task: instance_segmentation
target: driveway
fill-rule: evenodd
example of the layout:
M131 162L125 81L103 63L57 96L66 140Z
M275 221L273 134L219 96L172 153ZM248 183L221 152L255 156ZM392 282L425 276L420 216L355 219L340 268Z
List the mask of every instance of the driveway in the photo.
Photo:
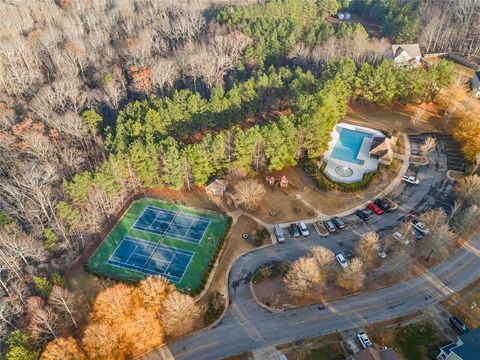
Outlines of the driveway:
M252 298L249 285L255 270L267 263L281 260L290 262L307 253L312 245L321 244L329 247L335 251L352 247L362 233L369 231L376 231L383 235L393 230L405 216L447 201L453 184L446 176L446 156L441 142L430 156L430 166L414 167L408 170L420 179L420 186L401 184L400 195L395 199L400 205L396 212L375 217L369 225L360 224L353 216L345 217L349 227L336 235L323 238L316 235L313 229L308 239L296 240L288 239L286 243L267 247L244 255L233 264L229 276L229 286L230 302L227 314L215 328L196 332L188 336L167 344L176 359L216 359L254 349L273 346L290 341L361 327L371 323L405 315L436 303L463 288L476 279L480 271L480 235L473 239L463 247L459 249L446 261L430 269L421 275L400 283L378 290L342 298L323 304L324 306L313 305L276 313L270 312L259 306ZM159 359L158 354L154 351L144 356L144 359Z

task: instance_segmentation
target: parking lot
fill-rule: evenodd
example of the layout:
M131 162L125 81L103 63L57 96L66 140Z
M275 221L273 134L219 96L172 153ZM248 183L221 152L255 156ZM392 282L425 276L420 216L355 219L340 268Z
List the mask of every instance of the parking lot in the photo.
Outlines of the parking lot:
M454 199L454 180L447 178L446 174L449 169L447 165L449 151L444 142L444 137L438 135L436 149L429 155L429 165L410 165L406 175L414 176L420 180L419 185L402 183L397 190L393 199L399 205L395 211L378 215L368 209L363 210L371 216L367 224L353 214L341 218L345 223L345 228L323 237L316 232L312 224L307 225L310 234L308 238L309 242L327 247L336 253L341 252L347 254L352 252L356 243L364 233L375 231L382 237L391 236L395 230L404 220L418 215L433 208L443 208L447 213L451 212ZM283 231L286 242L301 242L307 239L302 236L294 238L287 227ZM413 148L418 148L429 134L410 137Z

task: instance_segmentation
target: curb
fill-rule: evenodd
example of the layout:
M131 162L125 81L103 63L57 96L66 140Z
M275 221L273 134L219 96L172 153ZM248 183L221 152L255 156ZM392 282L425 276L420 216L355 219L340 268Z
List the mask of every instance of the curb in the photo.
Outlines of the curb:
M274 313L281 313L285 310L273 308L265 304L258 299L253 289L253 277L250 281L249 286L252 297L257 304L258 305L268 311Z

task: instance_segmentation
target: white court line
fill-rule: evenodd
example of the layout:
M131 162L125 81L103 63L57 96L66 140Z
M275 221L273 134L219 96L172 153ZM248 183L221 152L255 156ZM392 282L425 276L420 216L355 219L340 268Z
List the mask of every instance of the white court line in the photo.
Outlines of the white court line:
M178 276L170 275L164 274L166 273L157 272L152 270L135 267L130 265L117 262L109 262L108 265L116 267L125 270L131 271L135 271L145 275L158 275L163 276L171 280L176 283L178 283L182 280ZM134 267L133 269L126 266L125 265L129 266Z
M148 208L148 207L149 206L145 207L140 215L141 216L138 216L133 226L131 227L135 227L140 219L141 219L144 213Z
M120 242L115 249L116 250L112 252L108 260L107 261L107 262L111 260L112 257L116 252L121 245L125 240L136 243L133 241L127 239L134 239L132 238L127 235L125 235L123 239Z
M188 268L189 267L192 260L194 256L194 254L192 254L186 267L185 267L181 277L180 276L180 280L177 282L181 282L182 281L184 276L187 272ZM205 270L206 272L206 269Z
M195 219L210 220L208 217L206 217L194 214L190 214L186 212L180 211L180 209L183 207L178 206L179 209L178 212L180 212L180 216L191 219ZM177 211L173 211L168 209L159 208L155 206L149 205L150 208L155 209L155 211L160 211L166 213L174 213L174 215Z

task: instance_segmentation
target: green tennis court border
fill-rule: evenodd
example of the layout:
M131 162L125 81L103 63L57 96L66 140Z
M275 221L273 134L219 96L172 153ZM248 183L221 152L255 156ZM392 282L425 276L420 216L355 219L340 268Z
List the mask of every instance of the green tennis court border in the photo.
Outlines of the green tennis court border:
M89 260L88 265L93 272L115 279L131 282L137 282L150 275L108 264L107 261L120 243L127 235L132 237L163 244L185 250L192 251L194 254L180 282L176 284L177 288L184 292L195 292L201 285L204 274L227 227L227 218L223 215L206 210L199 210L170 203L160 200L149 198L144 198L133 202L125 214L99 246ZM205 232L201 242L197 244L169 237L162 238L160 235L138 230L132 228L136 221L148 205L165 209L204 217L209 219L210 223Z

